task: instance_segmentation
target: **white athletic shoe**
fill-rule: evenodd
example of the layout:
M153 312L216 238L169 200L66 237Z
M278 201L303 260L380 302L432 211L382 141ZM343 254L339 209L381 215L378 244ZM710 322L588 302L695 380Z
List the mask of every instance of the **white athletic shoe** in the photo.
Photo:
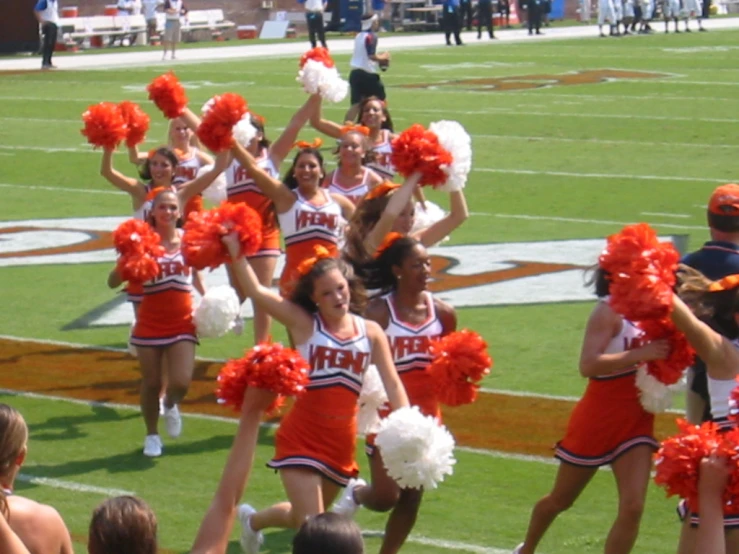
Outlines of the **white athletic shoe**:
M182 420L176 403L171 409L164 407L164 417L167 432L170 437L175 438L179 437L182 431Z
M260 548L264 541L263 533L260 531L254 531L251 526L250 521L251 516L257 511L248 504L243 504L239 506L238 515L242 528L240 540L242 551L246 554L258 554Z
M520 554L522 547L523 549L524 543L520 543L514 550L512 554Z
M346 486L342 495L334 504L331 511L351 519L360 507L360 504L357 503L354 498L354 491L359 486L366 486L367 483L362 479L350 479Z
M233 334L239 336L243 334L244 328L244 321L240 314L239 314L234 321L234 324L231 330Z
M145 439L144 444L143 454L148 457L158 457L162 455L162 442L160 437L157 433L153 435L147 435Z

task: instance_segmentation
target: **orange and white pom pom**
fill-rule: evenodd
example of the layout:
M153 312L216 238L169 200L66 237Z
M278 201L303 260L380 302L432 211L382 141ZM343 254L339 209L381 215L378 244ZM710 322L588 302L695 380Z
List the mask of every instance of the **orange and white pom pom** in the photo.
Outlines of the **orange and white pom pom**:
M454 451L455 441L449 431L432 416L424 416L416 406L397 409L380 422L375 442L381 453L384 465L389 476L395 480L401 488L432 489L436 488L446 475L452 475L455 462Z
M446 168L450 167L453 161L451 153L442 146L437 135L419 124L414 124L399 134L391 143L392 148L391 161L398 173L407 178L418 171L421 175L420 184L425 185L440 186L446 184L449 178Z
M217 338L223 336L235 326L235 322L240 313L241 306L237 294L231 286L223 285L209 288L193 312L193 318L196 328L198 337L205 338Z
M146 88L149 93L149 97L168 119L173 119L181 116L188 102L184 88L172 71L154 78Z
M113 233L113 239L114 245L119 255L116 265L117 270L124 281L146 282L158 276L161 270L157 259L164 254L164 249L161 245L159 235L145 222L134 219L129 219L118 226Z
M85 127L80 131L87 139L89 143L96 147L102 147L108 150L113 150L127 137L128 131L127 124L118 105L108 102L103 102L89 106L82 116Z
M472 159L471 137L460 123L453 121L443 120L429 124L429 130L437 136L441 146L451 154L452 161L448 166L442 167L448 176L447 182L436 189L445 192L459 191L465 187L471 167Z
M236 93L224 93L213 98L206 104L207 109L204 113L201 123L196 132L198 137L204 145L214 152L221 152L227 150L232 146L234 138L233 132L234 126L238 124L248 112L247 102Z
M344 100L348 94L349 86L348 82L341 77L327 49L320 47L316 47L305 53L301 58L297 80L308 94L319 94L323 99L335 103Z

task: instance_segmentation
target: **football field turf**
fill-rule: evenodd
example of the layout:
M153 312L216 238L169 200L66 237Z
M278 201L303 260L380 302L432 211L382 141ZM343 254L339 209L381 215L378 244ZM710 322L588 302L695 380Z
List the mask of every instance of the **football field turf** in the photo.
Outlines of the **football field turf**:
M496 364L476 405L446 411L445 418L461 447L454 476L426 495L408 552L508 552L522 539L532 504L550 488L556 468L549 459L554 441L562 435L572 403L586 384L577 371L579 347L593 295L583 287L583 269L595 262L605 236L632 222L647 221L682 248L696 249L706 238L705 205L714 186L734 180L739 71L734 62L739 39L733 31L547 42L486 44L396 52L384 79L396 129L443 119L459 120L473 137L474 165L466 191L472 216L448 241L433 250L434 290L457 307L461 326L479 331L488 341ZM214 404L213 393L217 362L198 363L182 438L166 440L164 457L151 461L140 454L144 430L137 412L136 362L124 353L130 316L127 305L104 284L114 259L109 232L130 213L130 201L99 177L100 156L80 136L81 114L92 102L128 100L140 102L152 117L147 149L165 141L166 121L146 99L145 86L162 67L127 68L0 75L0 299L4 311L0 323L0 400L20 408L31 428L30 454L18 492L57 506L74 534L81 553L91 510L106 495L133 491L151 503L159 518L162 547L169 552L186 552L215 487L235 429L229 413ZM220 91L240 92L267 121L268 135L274 137L305 97L295 82L296 58L184 64L175 68L195 108ZM617 507L612 473L602 470L574 507L556 521L539 549L544 554L599 552ZM663 491L651 485L636 553L674 553L679 531L673 499L665 500ZM263 466L272 453L273 426L265 427L245 499L260 508L284 498L278 476ZM212 360L238 356L251 342L248 323L245 335L203 341L198 355ZM263 552L288 552L291 532L269 532ZM385 516L361 511L357 518L364 530L380 531ZM325 106L324 115L340 122L347 105ZM661 437L674 430L673 414L658 418ZM130 175L135 174L120 150L115 167ZM427 197L446 207L443 195L430 191ZM337 64L345 71L349 56L336 55ZM368 470L363 453L357 452L363 474ZM311 140L316 133L306 128L300 138ZM224 278L217 272L207 279L213 285ZM376 550L379 540L369 536L369 551ZM17 338L60 342L44 344ZM106 348L89 350L71 344Z

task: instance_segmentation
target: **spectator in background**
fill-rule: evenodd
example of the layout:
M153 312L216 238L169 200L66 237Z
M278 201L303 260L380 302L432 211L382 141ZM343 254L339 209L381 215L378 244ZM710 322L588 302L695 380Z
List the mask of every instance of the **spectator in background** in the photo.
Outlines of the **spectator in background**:
M454 35L456 45L463 45L460 35L461 25L459 10L460 10L460 0L444 0L443 7L443 18L442 20L445 34L446 44L447 46L451 46L451 36Z
M160 0L142 0L142 6L143 12L146 22L147 44L151 44L153 38L157 33L157 9L161 3Z
M473 15L472 4L472 0L460 0L460 8L459 6L460 14L460 28L464 25L467 31L472 31L472 21Z
M131 16L140 15L142 10L142 4L141 0L118 0L117 5L118 14L120 15ZM119 40L119 45L124 46L124 41L127 37L129 40L128 45L135 45L138 36L136 32L131 34L123 34L118 36L112 35L110 45L112 46L115 41Z
M551 11L552 3L551 5L551 0L542 0L540 4L540 8L541 20L545 27L549 27L549 15Z
M360 102L364 99L373 96L385 102L386 94L383 84L378 73L378 68L384 71L390 62L390 52L377 53L377 45L378 39L376 33L379 27L379 18L377 14L363 16L361 22L362 30L355 38L353 55L350 62L351 71L349 76L351 105L344 118L347 122L353 120L358 116Z
M505 24L505 28L511 28L510 21L510 0L498 0L498 11L500 14L501 18L504 18Z
M487 28L490 39L494 39L494 27L492 17L492 0L479 0L477 6L477 37L480 41L482 34L482 27L484 26Z
M309 35L309 40L313 49L317 46L317 39L325 49L327 48L324 25L323 13L327 5L324 0L306 0L304 5L306 13L306 18Z
M525 0L525 8L527 15L528 34L533 36L534 30L538 36L542 34L540 30L541 26L542 8L543 0Z
M163 61L166 57L169 44L172 53L170 58L175 60L175 51L176 45L181 39L181 17L188 13L183 0L165 0L164 9L166 15L164 35L162 42L163 48Z
M41 32L43 36L42 49L42 70L53 69L57 67L52 64L52 57L57 40L59 17L57 0L38 0L35 6L34 11L35 15L41 26Z

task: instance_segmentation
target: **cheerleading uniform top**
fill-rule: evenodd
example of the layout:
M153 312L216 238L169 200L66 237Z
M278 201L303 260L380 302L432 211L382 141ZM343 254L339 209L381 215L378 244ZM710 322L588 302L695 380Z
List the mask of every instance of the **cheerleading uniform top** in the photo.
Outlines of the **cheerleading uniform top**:
M160 276L143 284L143 299L139 307L136 322L130 341L134 346L166 346L182 341L189 341L197 343L195 328L192 315L192 272L190 267L185 264L180 248L178 246L174 251L166 253L157 259L160 270Z
M275 220L275 215L272 202L262 192L248 172L238 161L234 160L225 172L227 187L227 202L232 203L244 203L258 212L262 220L262 229L263 241L254 257L271 256L279 256L280 252L279 237L279 229ZM279 174L266 149L264 149L260 157L256 160L258 166L275 179L279 178Z
M280 279L280 289L283 297L288 297L298 277L297 268L301 262L315 255L314 246L323 246L333 254L338 256L338 247L343 231L343 220L341 207L324 188L319 191L325 201L322 205L317 205L304 198L298 190L293 191L297 199L288 211L277 215L284 238L286 255L285 266Z
M388 180L392 180L396 172L395 168L390 160L392 152L391 139L391 132L387 129L382 129L382 141L372 145L372 150L375 154L375 160L367 165L382 177Z
M204 166L198 156L199 149L195 147L191 147L189 156L187 158L178 156L179 162L174 173L173 182L178 190L184 184L193 180L197 177L198 171ZM195 212L199 212L203 210L203 205L202 194L198 194L189 199L183 210L183 219L186 221L190 213Z
M572 411L565 436L556 446L555 455L560 460L577 466L594 467L611 464L621 455L634 447L645 444L656 450L657 444L653 436L654 428L654 416L642 407L636 385L636 373L639 366L635 365L611 373L590 378L585 393ZM617 353L637 348L643 344L643 332L630 321L622 319L621 330L609 343L603 353Z
M367 168L364 168L361 182L359 184L347 187L344 186L337 181L337 178L339 174L339 169L334 170L331 174L329 183L326 188L331 193L340 195L349 199L354 205L358 205L359 203L369 191L370 189L369 185L371 170Z
M354 335L342 340L327 329L319 314L314 316L314 333L305 343L296 347L298 351L310 365L309 382L304 393L297 398L290 412L283 419L275 437L275 456L267 465L275 469L290 467L307 467L320 473L323 477L343 486L359 472L355 459L357 402L361 389L363 376L370 363L372 346L367 333L365 320L353 314Z

